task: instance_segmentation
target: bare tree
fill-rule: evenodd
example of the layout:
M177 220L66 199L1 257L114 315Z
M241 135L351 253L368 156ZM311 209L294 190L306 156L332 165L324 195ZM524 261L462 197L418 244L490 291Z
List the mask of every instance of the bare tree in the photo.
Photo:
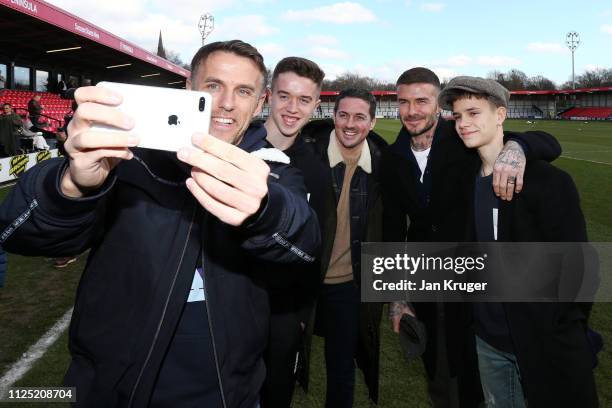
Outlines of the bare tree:
M338 91L349 88L363 88L371 91L378 90L395 90L395 84L383 81L366 76L362 76L357 73L346 72L332 80L323 80L322 90L329 90Z
M601 68L603 69L588 70L581 75L576 78L576 82L578 87L584 88L588 88L606 86L612 86L612 69L605 69Z
M552 90L556 89L555 83L551 80L541 75L538 75L533 77L529 77L523 72L517 69L512 69L506 73L498 71L492 71L486 76L497 81L511 91L518 90Z
M527 89L532 90L556 90L557 88L555 83L551 80L545 77L540 75L529 78L527 86Z

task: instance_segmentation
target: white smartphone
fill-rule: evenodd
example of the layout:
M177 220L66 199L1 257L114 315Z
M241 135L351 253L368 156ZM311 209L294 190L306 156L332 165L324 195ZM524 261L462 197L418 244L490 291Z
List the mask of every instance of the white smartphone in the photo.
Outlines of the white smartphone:
M210 124L211 114L212 98L210 94L203 92L189 91L182 89L176 89L108 82L101 82L96 85L109 89L122 95L123 101L117 108L134 119L135 125L129 133L137 135L140 140L138 147L171 151L176 151L182 147L192 147L191 138L194 132L208 133ZM102 125L94 125L91 129L119 132L129 132L118 128Z

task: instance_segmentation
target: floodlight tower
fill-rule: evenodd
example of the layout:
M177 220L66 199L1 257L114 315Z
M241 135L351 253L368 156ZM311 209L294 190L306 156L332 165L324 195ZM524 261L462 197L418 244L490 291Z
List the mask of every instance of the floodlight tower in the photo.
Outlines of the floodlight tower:
M214 29L214 18L210 13L205 13L199 18L198 28L201 34L202 41L202 45L204 45L206 39Z
M580 44L580 38L578 33L574 31L569 31L566 36L566 43L572 54L572 86L575 90L575 81L574 60L574 54L576 50Z

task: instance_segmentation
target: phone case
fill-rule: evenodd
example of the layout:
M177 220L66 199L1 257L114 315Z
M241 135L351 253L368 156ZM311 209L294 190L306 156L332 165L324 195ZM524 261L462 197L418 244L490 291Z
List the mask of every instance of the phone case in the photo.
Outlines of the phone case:
M209 93L176 89L108 82L101 82L96 85L120 93L123 97L123 102L117 108L135 120L135 126L129 133L137 135L140 139L138 147L171 151L176 151L182 147L192 146L191 139L194 132L208 133L210 124L212 99ZM94 125L91 129L119 132L127 132L113 127L101 125Z

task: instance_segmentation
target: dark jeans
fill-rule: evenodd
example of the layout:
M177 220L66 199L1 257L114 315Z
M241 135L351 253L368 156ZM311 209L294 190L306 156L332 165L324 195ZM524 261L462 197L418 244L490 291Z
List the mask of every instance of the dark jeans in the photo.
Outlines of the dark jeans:
M359 311L360 298L359 290L353 281L347 283L328 285L323 285L318 301L317 312L320 327L325 338L325 356L327 379L326 408L350 408L353 404L355 381L355 365L354 360L356 353L358 341Z
M521 383L520 373L516 356L513 354L499 350L490 345L479 337L476 338L480 373L485 400L487 408L526 408L525 399Z

